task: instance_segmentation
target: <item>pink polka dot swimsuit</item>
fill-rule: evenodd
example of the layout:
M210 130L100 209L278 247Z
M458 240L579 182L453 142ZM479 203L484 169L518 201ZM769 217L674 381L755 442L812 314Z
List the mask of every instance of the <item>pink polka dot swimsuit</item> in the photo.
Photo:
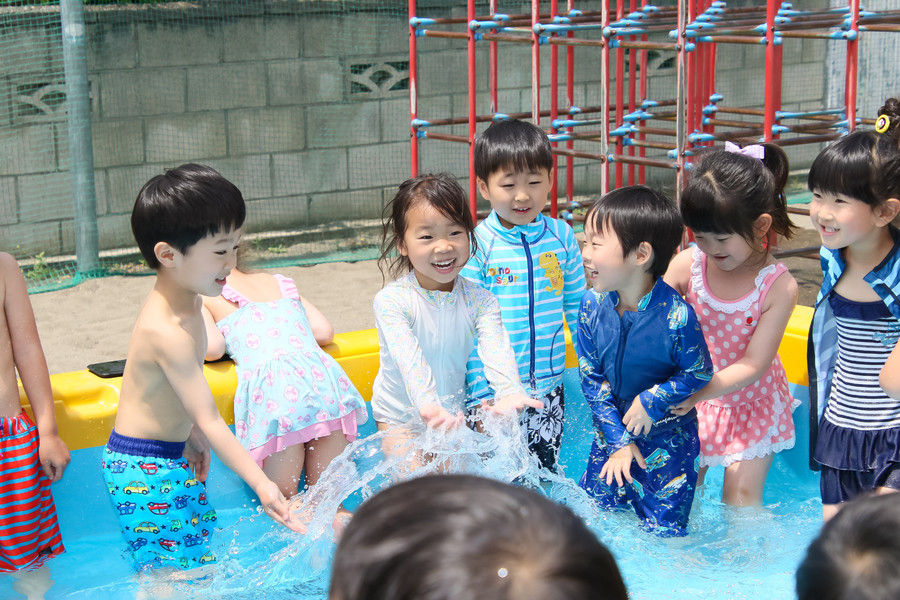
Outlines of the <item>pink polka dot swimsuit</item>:
M772 364L758 380L737 391L697 405L701 446L700 466L727 466L738 461L758 458L793 447L796 438L791 412L800 404L790 396L785 371L777 354ZM686 298L698 316L716 372L742 358L759 321L765 297L772 284L788 268L782 263L765 266L757 275L754 289L738 300L726 301L715 297L709 289L706 278L707 258L698 248L694 248L691 279Z

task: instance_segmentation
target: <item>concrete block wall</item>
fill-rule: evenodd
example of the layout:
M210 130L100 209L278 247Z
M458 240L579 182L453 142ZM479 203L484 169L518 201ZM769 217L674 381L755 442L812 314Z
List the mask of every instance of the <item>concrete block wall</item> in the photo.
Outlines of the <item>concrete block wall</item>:
M365 10L343 13L329 1L268 3L114 7L86 10L88 68L91 87L93 147L101 248L131 246L128 216L139 188L152 176L188 160L216 167L242 189L249 206L248 231L301 230L337 220L376 219L398 184L409 176L408 90L387 88L402 77L409 43L405 3L398 3L391 14ZM23 119L11 99L26 89L57 90L64 83L58 14L50 7L41 20L8 18L0 23L0 232L0 246L23 255L72 253L74 246L68 170L69 159L64 103ZM454 40L419 38L419 114L423 119L467 115L466 44ZM762 48L741 46L721 46L717 84L734 106L761 106ZM500 112L531 111L529 46L501 45ZM798 76L809 82L811 69L825 72L819 51L805 40L785 55L785 100L791 109L821 106L824 84L798 91L787 84ZM467 186L467 147L463 144L426 140L420 144L421 171L451 171ZM598 105L601 81L596 49L576 48L575 104ZM662 53L650 65L650 97L673 96L674 68ZM575 160L575 193L598 192L601 167L589 161ZM478 52L479 112L488 112L487 50ZM421 10L429 16L464 15L463 2L457 0ZM542 50L542 83L549 80L549 51ZM651 169L648 176L663 185L673 174ZM465 125L440 130L465 135ZM548 90L542 92L542 106L549 106ZM564 161L560 161L560 182L565 182Z

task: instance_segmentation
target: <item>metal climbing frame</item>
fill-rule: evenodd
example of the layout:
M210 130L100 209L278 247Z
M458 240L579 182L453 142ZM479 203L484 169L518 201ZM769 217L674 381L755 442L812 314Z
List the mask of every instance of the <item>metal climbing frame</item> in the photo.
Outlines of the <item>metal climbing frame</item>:
M612 187L644 182L646 167L673 170L679 195L694 149L726 140L765 140L785 146L829 141L851 130L861 121L856 114L858 42L863 31L900 31L900 11L862 12L858 0L850 0L846 7L812 10L794 10L791 4L769 0L762 6L731 8L725 2L706 0L679 0L675 7L656 7L643 0L621 0L611 9L609 0L600 0L598 10L578 10L575 0L566 0L564 11L557 0L532 0L530 14L498 14L496 0L490 0L489 15L476 16L474 0L468 0L466 18L428 18L417 15L416 0L409 0L410 103L412 175L418 173L420 140L429 138L469 144L469 172L474 173L473 149L477 123L506 118L530 118L535 124L544 124L553 145L554 159L565 158L567 204L558 204L556 172L551 193L551 216L572 205L574 158L597 160L602 163L601 193ZM782 43L785 38L806 38L830 40L847 45L844 105L805 111L782 111ZM432 37L467 40L468 72L468 116L459 118L421 118L418 113L416 56L418 39ZM716 92L716 51L718 44L753 44L765 46L765 78L761 84L763 109L746 107ZM499 45L508 43L531 44L531 113L500 113L497 79ZM574 105L574 48L578 46L598 49L602 81L600 97L590 106ZM666 98L648 98L647 66L650 53L670 56L676 67L675 82ZM476 48L488 43L490 114L476 113ZM541 62L543 46L549 46L549 108L541 107ZM558 51L564 46L566 97L560 108ZM467 136L439 132L441 126L468 124ZM469 178L471 210L475 213L477 192L474 175ZM611 80L616 82L614 102L610 97Z

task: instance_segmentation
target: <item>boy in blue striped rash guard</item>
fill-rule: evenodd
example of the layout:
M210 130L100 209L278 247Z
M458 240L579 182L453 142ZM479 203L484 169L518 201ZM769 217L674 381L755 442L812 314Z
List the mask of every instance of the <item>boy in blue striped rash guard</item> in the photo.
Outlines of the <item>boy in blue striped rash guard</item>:
M478 250L461 272L462 276L481 285L496 295L500 303L502 319L515 351L522 384L532 397L542 400L545 408L538 410L529 408L523 413L522 424L528 446L546 468L555 472L563 429L564 407L562 376L565 366L565 343L564 328L567 323L575 339L579 305L586 286L580 251L572 228L562 221L542 215L550 189L553 164L549 139L541 127L522 121L510 120L494 123L475 142L475 173L480 194L491 203L492 211L476 228ZM474 352L468 364L467 389L470 409L494 394L485 379L481 362Z

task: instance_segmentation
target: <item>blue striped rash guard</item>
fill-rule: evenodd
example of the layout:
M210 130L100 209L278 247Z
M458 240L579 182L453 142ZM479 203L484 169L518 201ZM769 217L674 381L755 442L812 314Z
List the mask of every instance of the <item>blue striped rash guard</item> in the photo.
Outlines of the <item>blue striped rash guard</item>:
M522 384L532 397L543 397L560 385L565 365L565 345L564 326L568 323L574 341L576 337L579 305L586 288L582 257L574 232L565 222L540 215L531 223L506 229L494 211L474 229L479 249L462 270L461 275L491 291L498 298L502 318L514 349ZM467 366L467 393L470 404L477 404L494 394L484 377L483 366L474 352Z

